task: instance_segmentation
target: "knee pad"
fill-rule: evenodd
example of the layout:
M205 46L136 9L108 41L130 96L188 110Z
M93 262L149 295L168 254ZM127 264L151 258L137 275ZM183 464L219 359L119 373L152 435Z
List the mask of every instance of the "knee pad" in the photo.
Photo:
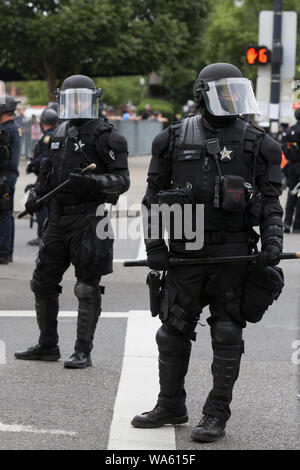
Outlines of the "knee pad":
M174 352L175 354L179 352L183 352L190 353L191 349L191 341L170 325L162 325L158 330L156 336L156 340L158 347L159 351L164 352Z
M30 282L30 286L32 291L36 295L42 298L57 297L62 291L62 287L56 282L44 273L37 270L35 270L33 274L33 278Z
M78 300L85 300L93 302L97 300L99 300L100 302L101 297L99 287L94 286L78 281L75 286L74 289L74 293Z
M211 325L211 333L212 341L216 344L227 346L241 345L242 341L242 327L236 323L229 320L230 321L217 321Z

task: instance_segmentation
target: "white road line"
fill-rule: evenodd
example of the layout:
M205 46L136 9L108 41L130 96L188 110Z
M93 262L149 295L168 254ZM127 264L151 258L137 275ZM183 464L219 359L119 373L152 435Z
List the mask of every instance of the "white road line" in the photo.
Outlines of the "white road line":
M156 318L152 318L149 311L130 311L128 312L102 312L101 316L105 318L128 318L123 363L110 431L108 449L113 450L176 450L175 429L171 426L154 429L137 429L132 427L130 423L134 415L153 409L159 390L157 348L155 340L156 332L160 325L160 321ZM0 317L35 317L35 311L0 311ZM0 431L18 432L7 426L16 426L22 432L49 432L45 430L34 430L29 427L14 425L4 425L0 424ZM59 317L76 317L78 312L72 311L61 311ZM51 433L61 433L65 431L51 431Z
M16 424L11 425L5 424L4 424L0 422L0 432L23 432L27 433L46 434L64 435L67 436L77 436L78 434L77 432L58 430L57 430L36 429L31 426L27 426Z
M0 317L36 317L36 313L34 310L26 311L20 311L9 310L5 311L0 311ZM120 318L124 317L127 318L129 314L128 312L102 312L100 317L109 318ZM59 313L59 317L77 317L77 311L60 311Z
M134 415L153 409L159 392L157 349L155 339L155 335L160 323L158 319L152 318L149 312L143 311L130 311L128 317L126 338L122 371L115 403L113 419L111 424L108 447L109 450L176 450L174 427L165 427L154 429L137 429L132 427L130 423Z

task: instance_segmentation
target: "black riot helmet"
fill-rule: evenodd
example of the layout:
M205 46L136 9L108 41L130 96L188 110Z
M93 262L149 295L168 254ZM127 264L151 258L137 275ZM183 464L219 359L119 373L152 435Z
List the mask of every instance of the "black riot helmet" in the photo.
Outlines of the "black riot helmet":
M295 111L295 115L294 113L296 119L299 120L300 120L300 107L297 107Z
M48 107L43 110L43 111L40 118L40 122L41 126L43 124L48 125L52 127L54 127L58 124L59 118L57 113L55 110Z
M21 103L21 101L16 101L13 97L9 95L5 95L0 101L0 115L11 113L15 111L18 103Z
M199 74L194 87L195 100L198 106L203 106L212 115L218 117L236 116L246 114L259 114L259 111L251 83L248 79L243 77L242 73L239 68L231 64L225 63L216 63L204 67Z
M93 119L98 118L98 110L102 93L102 89L97 89L93 80L87 76L83 75L73 75L65 79L60 90L57 90L57 99L59 107L59 119Z
M58 104L56 102L52 102L52 101L48 103L48 107L46 108L51 109L53 109L57 114L58 112Z

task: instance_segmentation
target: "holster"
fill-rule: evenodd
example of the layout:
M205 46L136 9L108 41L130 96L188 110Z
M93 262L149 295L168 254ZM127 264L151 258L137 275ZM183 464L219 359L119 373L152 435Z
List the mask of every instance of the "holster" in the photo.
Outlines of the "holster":
M153 270L147 275L146 282L149 288L150 304L150 310L153 317L160 315L161 309L161 298L164 281L164 273L162 277L158 271Z

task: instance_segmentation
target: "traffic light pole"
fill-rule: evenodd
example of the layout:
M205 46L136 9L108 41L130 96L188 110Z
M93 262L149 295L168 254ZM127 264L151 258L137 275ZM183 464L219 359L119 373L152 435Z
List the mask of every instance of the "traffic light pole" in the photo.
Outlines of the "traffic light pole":
M270 119L270 130L273 135L277 134L279 127L279 118L280 112L279 108L280 104L280 68L282 63L283 55L283 50L281 42L282 22L282 0L274 0L274 11L273 34L272 62L271 77L271 89L270 102L273 107L273 111L272 116Z

